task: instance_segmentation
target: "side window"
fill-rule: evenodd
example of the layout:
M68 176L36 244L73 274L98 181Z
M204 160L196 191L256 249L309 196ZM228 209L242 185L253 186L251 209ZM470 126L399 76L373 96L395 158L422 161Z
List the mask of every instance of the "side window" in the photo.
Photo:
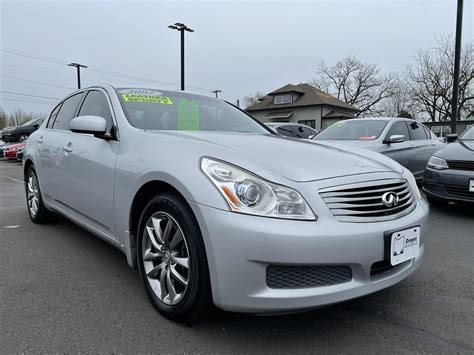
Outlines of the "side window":
M411 136L411 140L426 140L427 138L426 133L422 125L415 121L411 122L407 122L410 130Z
M98 116L102 117L106 120L107 124L107 132L109 132L113 124L113 120L106 96L102 92L98 91L89 91L79 111L79 116L90 115Z
M47 127L47 128L51 128L55 120L61 106L61 104L59 104L59 105L55 107L53 111L51 113L48 120Z
M70 130L70 122L75 116L76 111L79 104L83 96L83 93L79 93L65 100L62 105L60 109L53 126L54 129L65 130Z
M424 129L428 139L432 139L432 133L427 127L423 126Z
M405 140L410 140L409 132L407 126L404 122L395 122L391 127L388 132L384 140L388 140L392 135L403 135L405 136Z
M293 134L295 137L302 138L307 138L313 134L309 128L302 126L293 126Z
M291 137L293 136L292 131L292 127L289 125L284 125L286 126L281 126L277 128L277 132L282 135Z

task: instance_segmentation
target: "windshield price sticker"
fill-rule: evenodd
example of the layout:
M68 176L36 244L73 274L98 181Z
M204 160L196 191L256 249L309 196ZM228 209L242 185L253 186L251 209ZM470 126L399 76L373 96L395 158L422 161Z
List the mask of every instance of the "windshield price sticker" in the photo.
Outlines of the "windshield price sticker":
M200 122L199 113L199 105L194 101L185 99L181 99L178 103L178 130L195 131L199 131L199 120Z
M144 102L155 103L171 105L173 104L172 100L168 97L164 96L157 96L140 94L128 93L126 94L122 94L123 100L126 102Z

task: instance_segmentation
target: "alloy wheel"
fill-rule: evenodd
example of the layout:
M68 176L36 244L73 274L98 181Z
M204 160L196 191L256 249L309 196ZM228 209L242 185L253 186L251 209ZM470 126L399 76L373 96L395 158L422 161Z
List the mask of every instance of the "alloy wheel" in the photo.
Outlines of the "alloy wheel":
M32 216L36 216L38 212L39 204L39 190L37 180L35 175L32 171L28 177L27 188L27 199L28 207L29 211Z
M156 296L164 303L168 305L176 305L182 300L187 290L190 277L189 270L189 252L185 237L177 221L171 216L164 212L156 212L148 220L145 227L142 246L142 254L144 269L148 281Z

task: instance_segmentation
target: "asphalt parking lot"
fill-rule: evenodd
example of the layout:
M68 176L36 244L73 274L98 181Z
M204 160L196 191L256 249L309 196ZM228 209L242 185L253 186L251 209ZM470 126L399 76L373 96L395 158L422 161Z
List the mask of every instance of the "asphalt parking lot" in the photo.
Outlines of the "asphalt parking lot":
M424 264L412 276L393 287L369 296L315 311L294 315L263 317L217 312L212 317L190 327L173 323L161 317L147 300L137 271L129 268L123 254L98 238L65 220L46 226L34 225L28 218L24 198L21 164L0 159L0 353L36 352L177 353L335 352L451 352L474 353L474 210L472 206L451 205L445 210L431 208L430 233L425 239L426 252Z

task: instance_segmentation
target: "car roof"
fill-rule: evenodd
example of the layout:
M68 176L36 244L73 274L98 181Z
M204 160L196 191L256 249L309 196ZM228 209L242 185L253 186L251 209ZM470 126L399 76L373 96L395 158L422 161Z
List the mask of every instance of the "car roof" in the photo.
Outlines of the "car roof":
M386 117L383 116L379 117L370 117L352 118L348 120L355 121L367 121L372 120L387 121L414 121L413 119L401 117Z

